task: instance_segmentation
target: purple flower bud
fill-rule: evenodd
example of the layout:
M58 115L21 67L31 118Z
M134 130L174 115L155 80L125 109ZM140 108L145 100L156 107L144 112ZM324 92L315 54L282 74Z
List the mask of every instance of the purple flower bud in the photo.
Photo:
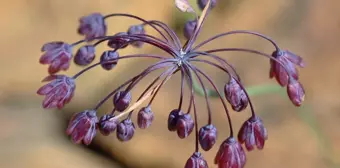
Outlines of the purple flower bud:
M215 158L215 164L217 164L219 168L242 168L245 166L246 160L246 156L244 151L240 143L235 140L235 138L231 137L230 137L224 141L221 145L217 154Z
M112 51L106 51L101 55L100 59L101 63L101 66L106 70L110 70L114 68L117 64L119 56L118 52ZM104 62L109 62L107 63ZM115 59L117 60L114 60Z
M82 140L85 145L89 145L92 141L96 134L96 124L98 121L98 119L96 115L96 111L92 110L86 110L83 112L81 112L74 115L73 116L69 123L66 133L71 136L73 142L79 144Z
M216 142L217 136L217 130L215 126L211 124L210 124L201 128L199 132L199 141L201 146L203 150L208 151L211 149Z
M129 26L131 27L129 28L127 33L130 35L141 34L145 34L145 30L143 25L131 25L133 26ZM138 48L142 47L143 43L144 42L136 41L138 42L133 42L132 44L133 46Z
M286 86L288 83L289 76L286 70L287 69L294 79L298 80L299 76L297 68L296 70L296 65L300 67L304 67L305 63L303 62L302 58L294 54L289 51L280 50L272 53L272 56L282 63L285 67L286 68L283 67L278 63L272 60L270 61L271 65L270 72L270 78L271 78L275 77L278 83L282 86Z
M93 14L86 16L83 17L79 19L80 24L78 29L78 33L82 35L84 35L87 40L92 40L95 38L102 37L106 35L107 27L103 16L99 13L93 13Z
M139 128L144 129L148 128L151 124L154 118L154 115L152 111L151 112L151 107L149 106L145 107L140 109L142 110L139 111L137 120Z
M234 78L231 78L229 82L229 83L226 84L224 90L226 98L231 105L234 111L240 112L246 108L248 104L248 99L244 91Z
M105 115L101 117L99 121L99 129L102 134L106 136L113 132L114 132L117 127L117 126L119 123L119 121L113 116L115 115Z
M190 115L191 114L183 114L185 115L180 115L179 117L176 125L177 129L177 133L180 138L183 139L189 136L192 131L194 127L194 122Z
M289 81L287 88L287 92L290 99L295 106L301 106L302 102L304 101L305 93L304 89L300 82L299 82L296 80L291 78Z
M208 165L206 161L203 157L200 152L195 152L187 161L185 165L185 168L208 168Z
M38 89L37 94L46 96L43 102L42 106L45 108L53 108L58 107L59 109L63 108L65 104L69 103L72 98L74 94L75 86L74 79L66 76L64 75L52 75L47 77L42 81L52 81Z
M121 36L125 36L129 35L125 32L120 32L114 35L115 37L109 40L107 45L111 48L114 49L122 49L127 47L130 42L130 39L126 38L127 37L123 37Z
M179 109L175 109L171 111L168 118L168 130L171 131L176 131L177 129L176 124L177 126L177 122L179 118L179 116L183 115L183 112Z
M238 134L238 139L241 144L245 143L245 146L248 151L252 151L253 150L255 146L259 149L263 149L265 143L265 139L266 141L268 137L266 128L264 126L262 121L259 117L255 116L257 117L252 117L247 120L242 126Z
M207 4L208 2L208 0L197 0L197 3L200 9L203 10ZM214 8L216 6L217 2L217 0L211 0L211 8Z
M68 69L70 65L70 61L72 58L72 46L66 43L58 41L54 42L51 42L44 44L41 50L46 53L41 56L40 61L41 64L50 64L48 71L50 74L54 74L60 71L61 70L66 70Z
M196 20L190 20L192 21L187 21L184 26L184 35L186 39L190 39L193 34L197 23Z
M129 141L133 136L135 131L135 127L133 123L130 118L128 118L124 120L118 125L117 132L116 131L117 135L117 138L121 141Z
M79 49L76 54L74 58L74 62L78 65L85 66L89 64L94 60L95 56L95 47L92 45L88 45L84 46L80 48Z
M128 107L131 101L131 93L129 92L126 93L125 91L119 91L114 95L113 99L113 103L117 111L122 112Z

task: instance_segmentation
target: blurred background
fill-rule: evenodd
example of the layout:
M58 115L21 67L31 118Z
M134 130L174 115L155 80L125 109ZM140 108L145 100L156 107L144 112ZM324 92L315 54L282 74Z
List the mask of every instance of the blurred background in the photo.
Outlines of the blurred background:
M92 167L111 168L181 168L194 150L194 134L184 140L179 139L176 134L167 131L166 122L170 110L177 107L179 94L179 76L175 76L160 92L152 107L156 115L152 126L147 130L137 129L134 137L131 141L122 143L117 140L114 134L107 137L98 135L90 146L74 145L65 134L65 129L71 115L92 107L111 90L150 64L150 60L121 60L113 71L108 72L98 68L77 79L77 90L72 102L62 110L44 110L41 106L43 97L35 95L37 90L43 83L39 82L47 75L47 67L38 63L41 47L45 42L60 40L72 43L82 38L76 33L79 17L95 12L108 13L131 13L149 20L160 20L170 25L182 37L183 24L193 16L179 12L171 0L14 0L2 0L0 8L0 62L1 66L0 101L0 168L34 168L38 167L51 168L88 168ZM217 7L210 14L197 41L200 41L218 33L238 29L254 30L270 36L283 48L286 48L302 56L305 60L307 67L300 70L301 81L305 87L306 97L304 106L296 109L288 99L284 89L278 92L262 95L253 95L252 99L257 112L261 115L268 130L269 138L263 151L255 151L247 154L247 168L328 168L339 167L340 161L340 133L339 129L340 111L340 77L339 57L340 49L340 0L219 0ZM274 80L268 79L269 61L263 58L245 54L220 54L235 66L247 87L276 84ZM273 49L267 42L251 36L236 35L232 37L219 39L208 47L248 47L271 53ZM222 106L217 99L212 98L213 120L219 131L217 143L212 150L203 154L211 167L215 167L213 160L220 143L228 136L227 122ZM126 30L132 24L139 23L131 19L111 18L108 22L110 34ZM136 53L160 53L160 51L146 45L142 49L128 48L120 51L120 55ZM251 112L247 110L241 113L232 112L233 122L237 130ZM224 73L204 66L221 88L226 81ZM207 117L203 97L198 99L199 121L203 125ZM153 76L149 76L133 91L134 97L144 89ZM72 65L69 71L61 73L72 75L82 68ZM100 109L100 113L110 112L112 105L108 103ZM106 50L104 45L98 52Z

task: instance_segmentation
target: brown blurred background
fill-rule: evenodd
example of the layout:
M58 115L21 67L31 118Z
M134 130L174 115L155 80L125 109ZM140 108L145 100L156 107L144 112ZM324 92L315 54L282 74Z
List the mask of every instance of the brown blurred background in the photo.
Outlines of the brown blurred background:
M40 49L45 42L56 40L71 42L77 41L80 37L76 32L79 17L94 12L100 12L104 14L123 12L137 15L146 19L155 19L164 21L176 30L181 35L182 25L190 15L181 13L174 7L173 0L18 0L2 0L0 8L0 62L1 66L0 101L0 168L56 168L125 167L134 168L155 167L177 168L184 167L185 162L194 150L194 135L182 141L173 133L167 132L166 123L168 112L178 105L179 77L174 77L161 91L153 106L156 116L153 126L147 130L137 129L135 136L131 141L124 143L119 142L114 135L106 137L98 135L89 147L72 144L64 131L70 116L74 113L92 107L111 90L150 63L146 60L135 60L121 61L114 71L108 72L98 68L81 77L77 82L76 95L71 103L63 110L45 110L41 108L42 97L36 96L36 90L43 84L39 81L47 75L47 66L39 65ZM289 101L278 94L268 94L264 96L252 96L256 109L262 116L269 133L269 138L264 150L248 153L247 168L320 168L337 167L340 162L340 133L339 129L340 111L339 87L340 81L339 55L340 51L340 1L334 0L219 0L218 7L214 9L204 25L199 41L221 32L238 29L254 30L271 36L283 47L301 55L306 61L307 67L300 70L301 81L304 85L307 94L304 108L295 108ZM235 65L247 86L255 86L263 84L275 84L274 80L268 80L269 61L257 56L234 54L222 55ZM248 46L269 53L273 50L269 44L257 38L242 35L222 39L210 44L210 47ZM215 167L212 162L219 145L228 135L227 124L222 107L219 101L212 99L213 109L213 120L219 131L218 143L212 150L203 154L211 166ZM108 22L110 32L114 33L126 30L129 25L139 23L129 19L111 18ZM146 45L141 51L130 47L120 52L121 55L138 52L147 53L156 53L160 51ZM249 114L249 110L242 113L232 114L234 124L237 129ZM213 69L207 69L221 88L225 80L223 74ZM203 98L199 98L198 102L200 111L199 123L207 122ZM135 95L143 90L147 83L147 79L134 90ZM67 74L73 74L81 69L73 64ZM100 109L100 114L110 110L110 103ZM304 122L313 120L312 127ZM315 117L315 121L310 116Z

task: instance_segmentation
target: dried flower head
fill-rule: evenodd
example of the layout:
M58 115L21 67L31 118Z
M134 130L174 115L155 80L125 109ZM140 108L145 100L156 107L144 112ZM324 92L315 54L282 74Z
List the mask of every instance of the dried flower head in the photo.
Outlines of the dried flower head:
M45 54L39 59L42 64L50 64L49 73L54 74L61 70L67 70L72 58L72 48L80 46L73 62L79 65L88 66L71 77L60 75L53 75L48 77L43 81L51 81L38 90L38 94L46 96L43 102L43 108L62 107L70 101L75 90L75 80L97 67L101 67L105 70L110 70L119 66L118 61L126 59L146 59L156 61L136 75L130 78L104 97L93 109L76 114L71 120L67 132L77 144L82 141L89 145L96 134L96 127L104 136L116 131L117 137L120 141L128 141L133 137L136 130L131 118L136 113L139 128L145 128L149 127L154 118L154 113L150 111L155 99L163 85L176 74L180 74L181 78L180 83L178 107L173 107L173 111L169 111L167 125L169 131L176 131L180 138L185 138L195 133L195 149L192 156L188 159L185 168L207 168L207 164L200 152L200 147L205 151L209 151L217 141L217 128L213 125L212 112L208 90L208 85L212 87L222 105L228 122L229 136L220 146L214 162L221 168L243 168L246 163L246 155L241 144L244 144L249 151L256 147L262 149L267 138L267 133L262 121L257 116L253 105L237 71L228 60L218 53L234 52L249 53L268 58L271 66L269 70L271 78L275 77L281 86L286 87L289 98L297 107L303 103L305 93L302 85L299 81L297 67L304 67L303 59L287 50L282 50L274 40L262 34L251 31L237 30L226 32L213 36L198 44L197 40L205 20L213 7L217 4L215 0L198 0L197 3L202 11L199 15L190 4L188 0L175 0L175 5L179 10L193 14L195 19L187 22L184 31L186 40L183 45L178 35L166 23L156 20L147 20L135 15L120 13L105 15L97 13L81 18L78 30L80 34L84 35L84 39L70 44L63 42L53 42L45 44L42 50ZM206 44L223 37L228 37L237 34L248 34L265 40L275 48L271 51L263 52L247 48L232 48L227 46L223 48L202 49ZM122 17L136 20L141 23L126 28L127 32L112 33L114 35L106 35L106 20L113 17ZM227 103L236 111L242 111L249 105L251 113L250 119L245 122L238 133L238 142L234 137L234 129ZM218 69L226 75L224 91L225 98L208 73L202 70L199 64L204 64ZM140 53L128 55L120 55L119 52L130 45L141 48L142 44L152 46L161 50L165 53L160 55ZM162 70L161 74L154 79L138 97L136 102L132 102L133 91L151 72ZM206 109L197 109L196 98L193 79L197 79L204 95ZM113 109L111 113L103 115L98 122L96 111L108 100L113 100ZM94 63L97 46L107 44L112 50L104 51L98 61ZM188 84L190 91L187 109L183 106L185 84ZM204 110L208 114L207 120L200 129L197 118ZM157 35L150 34L145 31L146 27L152 28ZM147 105L137 111L136 109L142 106L147 101ZM203 81L208 80L208 84Z

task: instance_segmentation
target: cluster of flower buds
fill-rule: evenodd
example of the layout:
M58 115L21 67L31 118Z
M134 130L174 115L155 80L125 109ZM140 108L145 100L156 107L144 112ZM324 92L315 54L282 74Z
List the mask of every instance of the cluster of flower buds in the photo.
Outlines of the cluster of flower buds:
M304 98L304 90L300 82L296 66L305 67L302 58L286 50L281 50L272 39L262 34L250 31L238 30L222 33L212 37L194 46L196 39L200 32L205 19L213 7L217 5L217 0L197 0L198 5L202 12L200 17L189 21L185 25L184 34L186 41L183 46L180 39L168 25L160 21L144 19L134 15L120 13L105 15L95 13L81 18L78 32L85 38L72 44L58 41L45 44L42 48L43 54L40 59L40 64L49 64L48 75L42 82L49 82L40 88L36 93L46 96L42 104L44 108L62 108L71 101L75 91L77 78L96 67L101 67L105 70L110 71L115 69L119 60L124 59L152 59L157 61L119 86L102 99L96 106L91 109L75 114L70 121L67 131L73 142L89 145L96 135L97 131L106 136L116 131L117 139L121 141L128 141L132 139L136 130L135 125L131 118L138 107L137 118L137 125L141 130L150 127L154 119L154 114L151 107L152 103L159 91L170 78L177 73L181 74L181 83L179 103L178 107L169 112L167 124L169 132L177 132L178 138L185 139L194 132L196 136L195 149L192 155L185 164L185 168L207 168L208 164L199 150L209 151L213 148L217 140L217 129L212 122L212 114L207 87L203 80L207 80L217 94L224 108L228 122L230 134L220 146L214 162L221 168L243 168L246 163L246 154L243 148L243 144L248 152L255 149L263 149L268 136L267 131L262 121L256 113L248 94L243 85L237 72L229 62L216 54L220 52L226 52L233 51L256 54L270 59L270 78L275 78L282 87L287 86L288 96L295 106L300 106ZM207 50L200 50L202 46L214 40L236 34L249 34L266 40L276 48L272 54L246 48L218 48ZM107 35L107 29L106 20L113 17L124 17L138 20L140 24L130 26L126 32L120 32L113 35ZM196 105L194 83L197 78L204 93L208 116L208 121L199 128ZM218 69L229 76L224 88L225 98L209 75L198 67L194 62L205 64ZM233 110L239 112L244 111L249 105L251 112L251 116L242 126L236 139L231 117L227 105L227 101L231 106ZM119 55L119 51L129 46L140 48L145 44L151 45L164 51L169 56L149 54ZM131 90L135 88L139 82L151 73L158 70L163 70L161 74L155 78L139 97L136 102L132 102ZM75 64L85 68L73 76L57 75L60 70L68 71L72 58ZM175 0L176 7L182 11L193 13L198 16L187 0ZM100 116L97 112L102 105L109 100L112 100L112 112ZM184 86L186 82L190 89L189 105L186 111L182 106L184 99ZM96 58L96 47L103 43L107 44L110 50L103 51L97 63L93 63ZM144 30L145 26L154 29L160 37L149 34ZM73 58L73 49L82 44L76 53ZM148 100L147 106L139 107Z

